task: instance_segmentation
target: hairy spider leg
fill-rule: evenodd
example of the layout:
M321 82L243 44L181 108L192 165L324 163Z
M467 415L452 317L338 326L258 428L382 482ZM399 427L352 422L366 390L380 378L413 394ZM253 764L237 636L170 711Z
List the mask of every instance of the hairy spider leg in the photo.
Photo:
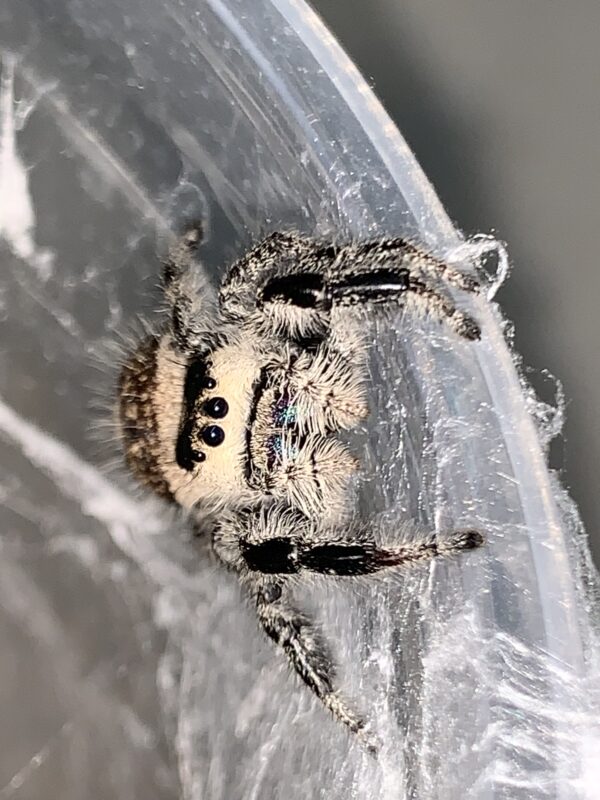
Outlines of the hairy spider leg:
M469 340L478 340L481 335L480 327L470 315L456 308L452 301L430 285L430 278L439 278L463 291L474 292L479 289L478 280L421 250L418 246L400 238L341 246L331 243L319 243L297 234L273 232L232 266L221 288L219 296L223 310L233 318L242 318L256 309L281 309L270 322L276 329L289 331L296 335L314 331L317 322L323 323L322 313L328 314L333 304L341 305L411 303L416 309L448 323L460 335ZM317 312L317 318L302 318L302 312Z
M455 268L442 260L436 258L414 243L399 237L372 240L343 246L332 243L321 243L295 233L272 232L233 265L223 285L225 291L229 284L241 281L256 286L262 277L278 267L278 260L285 256L296 259L305 272L308 266L313 272L318 264L326 270L336 265L345 272L349 266L366 260L370 269L384 266L408 268L412 272L435 274L448 283L464 291L475 292L480 289L479 281L473 276Z
M387 239L373 240L347 245L339 249L335 262L340 269L345 271L353 264L368 261L371 269L375 269L386 266L398 269L404 267L414 274L428 275L436 275L447 283L463 291L476 292L480 290L480 284L476 277L457 269L440 259L436 258L414 243L402 238L396 237Z
M456 333L469 340L479 340L481 335L480 325L471 316L457 308L449 299L414 275L408 267L380 267L373 269L368 262L358 263L346 262L346 268L336 267L327 275L311 272L297 272L274 277L267 281L260 294L261 305L295 306L302 309L329 312L333 306L382 305L409 301L419 310L449 324Z
M369 749L376 753L375 739L366 731L364 719L351 710L341 698L335 687L336 678L335 667L325 641L308 618L293 607L288 601L289 579L303 572L350 578L356 578L479 547L484 541L481 534L473 530L462 530L441 539L431 532L412 542L396 546L380 546L369 532L360 532L359 542L340 537L340 531L320 529L317 523L287 506L279 504L270 508L230 517L222 521L213 538L214 552L226 566L236 570L254 598L260 622L267 635L281 647L299 676L339 721L361 737Z
M240 539L240 550L248 569L265 574L297 574L305 571L334 576L353 577L368 575L390 569L453 554L482 546L484 539L479 532L472 530L455 531L448 537L439 538L435 533L428 534L422 538L396 547L380 547L372 539L354 543L336 536L334 531L330 535L320 534L323 538L319 541L308 542L292 537L281 536L256 542Z
M325 640L318 628L303 614L292 605L282 584L270 582L265 585L257 585L253 592L259 621L264 631L285 653L291 665L302 680L333 715L335 719L345 725L350 731L358 736L374 756L378 750L378 743L375 737L367 730L364 718L349 707L335 687L336 677L336 670L334 662Z

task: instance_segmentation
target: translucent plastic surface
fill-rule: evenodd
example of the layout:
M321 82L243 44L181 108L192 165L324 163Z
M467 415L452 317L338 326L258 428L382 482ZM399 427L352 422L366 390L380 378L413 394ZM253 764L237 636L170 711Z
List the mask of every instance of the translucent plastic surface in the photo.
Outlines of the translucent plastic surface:
M97 415L91 399L113 379L104 344L138 314L154 308L159 260L171 228L198 214L207 218L206 267L214 277L251 242L270 230L288 228L345 239L390 232L418 239L445 257L466 252L408 149L355 70L309 10L297 0L105 0L5 0L0 11L2 74L0 181L1 284L0 440L0 605L2 725L0 729L0 798L282 798L375 799L592 798L598 782L598 653L590 619L594 582L574 509L548 475L543 450L561 413L539 405L520 384L494 308L482 299L471 309L484 326L481 344L459 342L439 326L400 315L391 321L373 323L371 419L354 444L365 455L359 502L365 516L382 513L392 535L407 518L442 531L466 525L482 528L490 540L484 551L355 588L340 584L300 587L300 599L320 620L338 653L343 690L366 712L385 744L379 762L367 756L303 689L259 632L233 577L220 570L171 518L150 501L136 501L125 484L104 474L102 456L87 434Z

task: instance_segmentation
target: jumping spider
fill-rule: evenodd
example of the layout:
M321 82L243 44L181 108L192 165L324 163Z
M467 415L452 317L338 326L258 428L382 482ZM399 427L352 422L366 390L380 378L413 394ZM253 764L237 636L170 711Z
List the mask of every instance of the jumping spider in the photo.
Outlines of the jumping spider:
M182 506L210 527L214 552L225 565L236 572L254 602L261 628L284 650L295 671L340 722L369 742L363 718L348 706L336 688L334 664L323 636L307 617L294 608L290 598L294 577L309 573L349 578L387 571L406 564L477 547L484 541L477 531L464 530L439 538L433 532L409 543L381 546L375 533L352 521L347 485L359 463L335 433L356 427L368 414L366 395L366 346L360 309L408 305L446 323L457 335L472 341L480 339L480 326L434 286L441 281L469 293L478 291L477 281L402 239L367 241L343 246L287 233L273 233L231 266L216 297L193 262L201 239L200 228L192 228L171 251L164 265L163 290L170 318L161 331L144 339L122 367L118 392L121 437L128 466L138 480L160 496Z

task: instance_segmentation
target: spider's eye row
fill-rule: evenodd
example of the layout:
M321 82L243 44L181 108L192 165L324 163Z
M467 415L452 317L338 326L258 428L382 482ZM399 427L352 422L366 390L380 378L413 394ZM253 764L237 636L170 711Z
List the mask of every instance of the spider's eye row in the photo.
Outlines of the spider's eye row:
M221 397L213 397L204 404L204 409L207 415L215 419L223 419L227 414L229 409L227 401Z
M202 439L209 447L215 447L221 444L225 438L225 434L222 428L216 425L208 425L202 432Z
M211 367L204 358L196 358L189 363L186 374L184 389L184 398L186 405L193 406L199 393L203 390L215 388L217 384L216 380L208 374L207 370Z

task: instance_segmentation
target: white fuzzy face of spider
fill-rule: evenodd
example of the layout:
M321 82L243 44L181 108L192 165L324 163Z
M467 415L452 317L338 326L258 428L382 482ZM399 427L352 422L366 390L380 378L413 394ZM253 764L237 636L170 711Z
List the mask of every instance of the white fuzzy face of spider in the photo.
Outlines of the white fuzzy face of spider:
M267 351L260 340L232 335L202 355L185 357L173 347L169 333L144 342L123 368L120 384L120 421L128 464L140 481L161 495L188 509L198 507L208 512L258 503L270 497L285 500L309 516L326 515L337 518L345 513L347 484L358 463L344 444L331 433L353 425L367 414L361 374L325 349L310 356L299 350Z
M243 347L223 346L196 358L185 357L174 348L167 333L160 338L144 342L122 370L120 389L120 414L128 464L143 483L186 508L210 500L212 505L226 505L233 500L247 495L247 482L245 473L246 427L251 401L252 389L259 371L259 367Z

